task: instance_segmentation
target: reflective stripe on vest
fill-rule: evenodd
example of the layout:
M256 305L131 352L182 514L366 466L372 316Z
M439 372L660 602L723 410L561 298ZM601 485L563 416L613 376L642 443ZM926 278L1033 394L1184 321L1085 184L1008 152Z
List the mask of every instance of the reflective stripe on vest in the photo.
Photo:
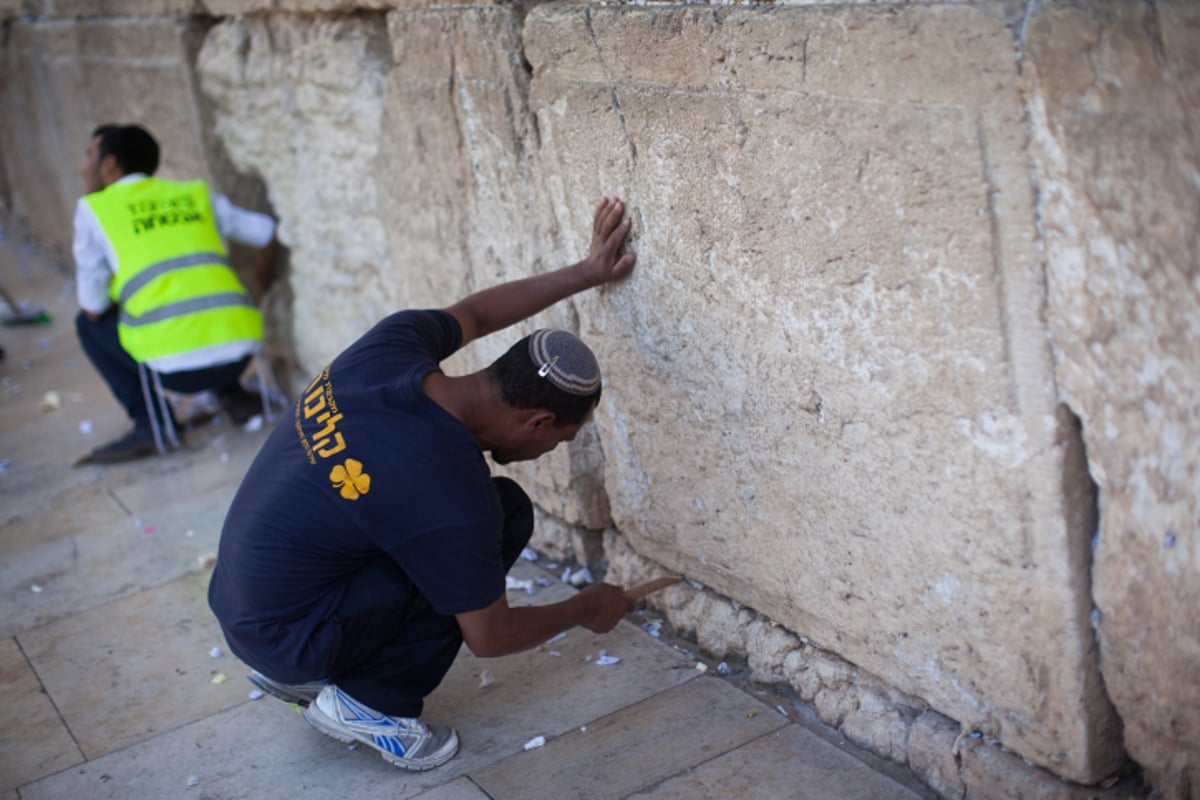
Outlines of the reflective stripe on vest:
M159 276L176 269L213 264L230 266L228 260L224 254L218 253L198 253L170 259L152 264L144 268L129 280L120 290L118 302L123 305L140 289Z
M181 182L144 178L119 182L83 198L95 215L116 259L110 295L119 305L118 332L122 347L139 363L163 359L235 342L262 341L262 316L229 264L224 245L216 226L207 187L201 181Z
M120 313L119 320L121 324L132 326L146 325L207 310L235 306L256 307L245 294L231 292L204 296L160 306L139 316L134 316L123 310Z

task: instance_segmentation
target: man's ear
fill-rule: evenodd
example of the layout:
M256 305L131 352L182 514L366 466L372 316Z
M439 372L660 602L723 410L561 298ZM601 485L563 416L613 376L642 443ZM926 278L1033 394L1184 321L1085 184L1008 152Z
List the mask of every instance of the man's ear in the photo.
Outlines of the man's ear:
M527 418L526 424L533 429L538 429L546 425L553 425L556 421L556 414L545 409L531 409Z
M107 154L100 159L99 164L99 173L106 184L110 184L122 177L121 169L115 155L111 154Z

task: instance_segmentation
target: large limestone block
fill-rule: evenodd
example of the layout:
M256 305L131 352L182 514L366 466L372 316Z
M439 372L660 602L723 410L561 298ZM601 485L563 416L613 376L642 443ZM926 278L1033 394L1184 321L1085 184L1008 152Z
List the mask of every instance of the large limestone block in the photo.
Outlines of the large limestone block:
M4 139L4 158L14 194L15 210L27 220L34 235L68 247L74 206L84 187L78 173L92 128L104 122L138 122L148 127L160 141L163 152L160 176L210 179L191 71L193 41L204 26L182 18L147 18L72 21L23 21L11 23L7 62L6 112L0 116Z
M77 19L103 17L166 16L204 13L204 5L202 0L23 0L28 13L47 18Z
M537 133L527 100L529 75L521 57L521 16L516 9L479 7L448 10L404 10L387 15L395 63L389 79L380 161L387 178L381 214L389 234L391 261L397 268L386 278L386 291L397 307L443 307L474 290L566 265L587 252L553 252L545 214L535 193L530 155L537 145ZM502 471L519 480L542 509L572 524L599 530L610 523L603 485L603 459L594 428L588 427L574 440L537 463L514 465ZM524 335L540 327L577 328L570 302L518 326L480 341L446 364L451 374L484 367ZM590 231L590 212L566 223Z
M311 375L391 309L380 283L392 270L381 213L377 166L384 87L392 59L383 16L313 17L278 15L224 21L211 30L200 51L196 69L204 91L211 101L216 130L224 149L240 171L262 175L280 222L278 236L290 249L291 281L294 291L294 339L302 374Z
M202 3L208 13L217 16L227 16L266 12L309 13L318 12L337 12L350 13L364 10L419 9L424 8L447 9L476 5L480 6L505 5L504 0L472 0L450 3L439 0L196 0Z
M1025 50L1031 83L1035 152L1046 240L1050 319L1061 391L1082 421L1090 464L1102 500L1094 576L1105 683L1124 721L1127 748L1169 797L1200 797L1200 532L1200 246L1196 234L1200 210L1200 34L1200 9L1190 3L1159 3L1149 7L1108 1L1088 8L1046 7L1032 17Z
M1080 781L1094 781L1120 765L1120 740L1098 679L1087 570L1088 517L1070 504L1088 485L1072 417L1058 412L1045 326L1036 223L1013 41L998 10L953 6L891 8L594 8L538 6L524 27L544 189L559 221L579 218L587 198L607 189L633 203L640 267L628 285L579 300L580 330L593 334L610 379L599 416L614 523L644 554L741 601L1053 771ZM579 245L563 225L563 246Z

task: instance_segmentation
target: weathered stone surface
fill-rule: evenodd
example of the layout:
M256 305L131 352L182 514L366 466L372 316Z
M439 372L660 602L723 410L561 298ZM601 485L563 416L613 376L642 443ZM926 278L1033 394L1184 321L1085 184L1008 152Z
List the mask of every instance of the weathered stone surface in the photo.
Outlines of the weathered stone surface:
M52 19L83 19L105 17L164 17L176 15L204 13L203 0L24 0L25 13Z
M907 762L915 774L944 798L962 798L964 793L962 780L954 753L956 740L960 733L959 726L951 720L935 712L927 712L918 716L911 726L906 744Z
M595 426L541 463L509 469L532 493L564 555L593 550L598 529L656 560L613 573L681 571L713 591L680 585L657 596L677 626L715 652L747 656L756 677L788 682L854 739L895 757L908 694L1063 776L1096 781L1120 764L1120 735L1096 663L1125 721L1125 742L1168 795L1197 792L1197 638L1199 434L1197 109L1200 105L1200 27L1193 4L1035 4L1015 27L1014 3L770 8L539 6L454 6L338 0L200 0L208 14L232 16L207 35L198 66L209 101L196 95L190 63L211 22L135 15L192 11L191 0L0 0L0 18L45 14L7 26L0 153L13 202L39 236L65 245L79 183L75 170L90 126L109 119L145 121L165 143L164 174L240 182L262 176L293 254L297 348L309 373L395 307L444 305L476 288L569 263L584 254L594 200L615 193L631 202L640 267L630 282L584 296L455 358L451 372L481 367L529 329L552 325L578 332L598 350L607 383ZM392 13L308 14L405 5ZM1090 628L1094 593L1102 652Z
M1067 5L1042 8L1030 21L1025 49L1031 92L1033 143L1045 235L1049 300L1047 312L1057 356L1056 374L1065 400L1082 420L1090 471L1100 488L1100 526L1093 579L1101 642L1104 681L1125 724L1125 741L1131 755L1150 770L1155 784L1169 797L1200 797L1200 626L1200 387L1200 247L1195 220L1200 219L1200 133L1200 10L1194 4L1168 2L1145 6L1108 2L1082 8Z
M243 171L262 175L281 221L278 236L291 250L291 279L294 289L294 338L303 376L311 375L392 308L379 279L391 270L383 224L379 214L378 158L385 80L392 61L382 15L307 19L284 15L225 21L214 28L200 51L197 68L203 90L212 101L216 130L231 159Z
M189 46L200 26L184 18L148 17L64 22L23 21L11 23L7 56L8 77L2 151L10 181L21 190L14 194L14 210L24 218L35 236L66 248L70 244L74 206L83 188L78 172L92 128L104 122L140 122L156 135L163 150L160 173L163 177L212 179L196 111Z
M583 199L612 186L633 203L641 267L631 282L607 296L579 299L581 328L599 331L600 358L616 376L599 413L614 522L640 552L739 600L1032 758L1085 781L1102 777L1120 748L1097 684L1082 553L1090 533L1071 523L1064 497L1087 475L1063 469L1070 440L1054 417L1055 391L1043 321L1033 196L1024 147L1019 79L1011 35L993 10L961 7L773 9L590 9L544 6L532 10L524 30L542 146L538 159L558 219L579 217ZM696 627L702 643L729 627L718 613ZM921 56L934 49L943 57L935 66Z

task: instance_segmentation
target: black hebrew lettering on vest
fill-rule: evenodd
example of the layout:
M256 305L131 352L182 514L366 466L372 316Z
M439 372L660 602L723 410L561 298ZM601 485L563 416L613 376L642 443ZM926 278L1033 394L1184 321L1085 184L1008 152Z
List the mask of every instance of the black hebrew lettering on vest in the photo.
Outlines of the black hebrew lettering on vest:
M196 207L196 198L185 194L158 200L144 200L127 204L126 208L131 216L131 222L134 234L139 235L145 232L170 228L180 225L205 221L205 217Z

